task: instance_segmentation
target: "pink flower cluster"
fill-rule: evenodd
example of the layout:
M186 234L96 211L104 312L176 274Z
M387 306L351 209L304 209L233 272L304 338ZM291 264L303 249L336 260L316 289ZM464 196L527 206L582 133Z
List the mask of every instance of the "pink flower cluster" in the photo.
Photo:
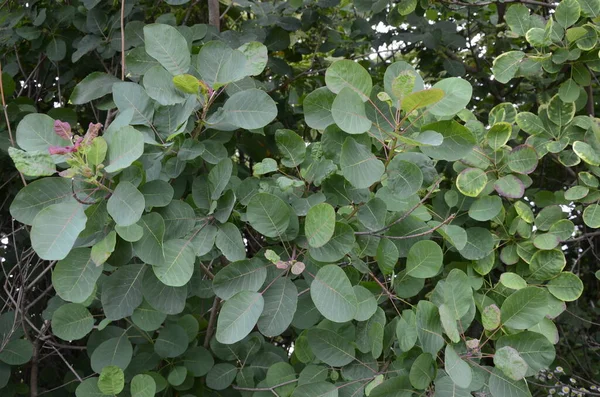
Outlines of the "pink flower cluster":
M88 145L97 137L102 125L101 123L90 123L87 131L84 137L75 136L76 139L73 145L65 146L50 146L48 150L51 155L62 155L77 152L82 143ZM54 132L61 138L72 141L74 137L69 123L56 120L54 123Z

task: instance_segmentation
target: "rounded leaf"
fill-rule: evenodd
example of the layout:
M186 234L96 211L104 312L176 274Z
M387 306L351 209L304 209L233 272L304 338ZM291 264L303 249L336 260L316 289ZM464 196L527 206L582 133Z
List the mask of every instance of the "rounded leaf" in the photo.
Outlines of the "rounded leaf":
M233 262L218 272L212 282L212 288L217 296L225 300L229 299L241 291L257 291L263 284L267 276L266 266L261 262L254 260L243 260L241 261Z
M25 116L18 124L16 132L16 142L20 148L28 152L41 151L47 153L50 146L60 146L62 147L72 145L71 141L61 137L54 132L54 120L45 114L33 113Z
M216 335L217 341L224 344L233 344L245 338L252 330L256 324L264 308L264 298L260 293L249 291L242 291L237 294L225 302L220 311L217 322Z
M537 153L533 147L528 145L521 145L512 149L512 151L508 155L508 167L514 172L521 174L530 174L536 169L538 161L538 157Z
M284 234L289 225L291 207L277 196L267 193L259 193L254 195L248 204L246 213L248 221L253 228L265 236L275 238L281 238Z
M171 357L175 357L179 356L185 352L188 346L188 342L189 342L187 334L181 326L174 324L169 324L160 330L159 335L154 344L154 350L159 356L164 358Z
M134 185L127 181L121 181L114 190L107 203L107 210L117 225L122 226L128 226L136 223L140 219L145 207L145 201L144 196Z
M547 285L548 291L555 297L565 302L569 302L577 300L583 292L584 286L580 278L576 275L570 272L562 272L555 278L549 281Z
M466 196L472 197L476 197L482 192L486 185L488 180L486 173L480 169L476 168L467 168L461 172L458 176L456 180L456 185L459 191Z
M331 366L344 366L355 360L355 349L349 341L337 334L337 333L327 329L312 328L307 331L306 334L310 348L318 359Z
M434 380L437 369L435 362L431 354L427 353L423 353L416 358L416 359L413 363L410 370L409 377L410 382L416 389L423 390L427 388L431 383Z
M365 105L361 96L350 88L344 87L338 94L334 100L331 107L331 114L333 119L339 128L350 134L361 134L369 130L372 124L371 120L367 117Z
M465 108L471 99L473 89L468 81L457 77L443 79L432 86L433 89L439 89L443 91L445 95L439 102L429 108L430 113L436 116L443 117L452 116Z
M186 39L175 27L164 24L150 24L143 27L145 48L147 53L156 60L168 71L174 76L187 73L190 67L190 54Z
M130 387L131 397L153 397L156 392L156 384L154 380L151 376L143 374L137 374L132 378Z
M536 287L526 287L515 292L506 298L501 308L501 319L503 325L516 329L527 329L539 323L546 314L548 305L548 294L546 290Z
M272 337L280 335L290 326L297 308L298 296L298 291L294 283L288 277L282 277L274 282L268 290L264 292L263 296L264 300L264 309L258 320L258 328L261 333L268 337Z
M348 88L360 95L363 101L366 101L370 95L372 87L372 80L368 71L363 68L360 64L350 60L341 60L333 63L327 70L325 76L325 81L327 86L332 92L337 93L341 92L344 88Z
M341 323L352 320L356 315L358 308L358 302L353 288L348 278L342 269L336 265L326 265L319 270L311 284L310 289L311 297L315 305L321 314L331 321Z
M223 107L226 121L240 128L247 129L256 129L264 127L272 121L277 115L277 108L275 103L267 93L258 89L250 89L236 93L228 99Z
M61 306L52 314L52 330L55 335L64 340L68 341L81 339L87 335L93 328L94 324L94 320L87 308L82 305L73 303L69 303Z
M109 395L116 395L120 393L123 389L125 380L124 373L122 369L116 366L108 366L103 368L103 369L99 376L97 385L99 390L104 394Z
M77 202L66 202L52 205L43 209L38 213L33 221L30 237L32 246L40 258L48 260L60 260L65 258L71 250L80 232L84 231L87 218L83 206Z
M514 380L520 380L524 378L528 370L528 366L524 359L519 354L517 350L509 346L505 346L496 350L494 357L494 363L497 368L503 371L506 376Z
M331 109L336 96L326 87L321 87L308 94L304 99L303 106L305 121L308 126L315 129L323 130L335 122L331 113Z
M348 137L342 146L340 158L340 165L343 176L355 187L359 189L364 188L368 188L372 185L380 180L385 170L383 162L376 158L369 148L356 142L353 138Z
M127 335L124 331L120 336L109 339L101 343L93 352L91 356L91 367L94 372L101 373L103 368L110 366L117 366L123 370L126 369L131 361L133 353L133 349L131 344L128 339Z
M594 228L600 228L600 205L596 204L593 204L586 207L583 213L583 220L585 224L589 227Z
M327 243L330 240L334 233L335 225L335 210L329 203L320 203L310 208L306 216L305 225L305 234L310 246L316 248L321 247Z
M416 243L411 247L408 253L406 269L408 275L417 278L428 278L433 277L438 274L442 266L443 260L443 255L441 247L435 242L428 240L423 240Z

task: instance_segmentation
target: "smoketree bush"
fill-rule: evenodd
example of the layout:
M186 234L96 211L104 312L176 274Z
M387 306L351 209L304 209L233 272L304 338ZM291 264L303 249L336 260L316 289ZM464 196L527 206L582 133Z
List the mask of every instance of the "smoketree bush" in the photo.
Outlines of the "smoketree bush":
M597 331L586 334L593 358L570 347L598 315L597 231L600 226L600 124L594 115L599 69L600 0L480 2L298 0L286 2L242 1L204 4L187 0L108 1L6 2L0 5L3 119L0 124L5 172L3 312L0 318L0 388L2 395L302 397L464 396L523 397L564 385L554 368L575 357L578 394L593 390L599 371ZM559 323L564 317L581 321L567 330Z

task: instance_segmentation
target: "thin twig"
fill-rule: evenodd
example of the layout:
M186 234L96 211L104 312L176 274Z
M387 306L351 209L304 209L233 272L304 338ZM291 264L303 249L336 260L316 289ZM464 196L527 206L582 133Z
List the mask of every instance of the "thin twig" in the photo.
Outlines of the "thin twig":
M456 0L451 0L447 1L445 0L441 0L442 3L453 5L469 6L473 6L477 7L490 5L499 3L501 2L496 0L470 3L464 2ZM533 0L504 0L503 3L517 3L533 5L545 7L550 8L556 8L556 5L539 1Z
M183 25L187 25L186 24L191 14L192 10L200 1L201 0L195 0L188 8L186 14L182 22Z
M78 380L79 382L83 382L83 380L80 376L76 371L66 359L55 346L51 345L52 349L56 352L63 361L74 375Z
M385 231L389 229L396 224L400 223L413 213L414 211L426 201L437 187L443 178L438 178L431 187L424 197L415 205L405 213L399 218L388 225L380 229L375 231L363 232L356 232L355 235L371 235L378 234Z
M51 284L31 302L25 307L25 311L28 312L31 307L32 307L45 297L47 293L48 293L53 289L53 285Z
M236 390L243 391L274 391L274 389L290 384L297 382L298 382L298 379L293 379L270 387L266 387L250 388L234 386L233 388Z
M600 236L600 231L594 231L596 232L592 232L584 234L581 236L569 239L569 240L564 241L564 243L570 243L579 241L583 240L587 240L589 238L597 236Z
M12 147L15 147L15 143L12 132L11 128L5 99L3 83L1 77L0 79L0 96L6 123L10 141ZM27 183L22 173L18 171L24 186L27 186ZM0 61L0 77L2 76L2 66Z
M48 271L50 271L56 262L57 261L51 261L47 267L26 287L26 290L29 290L35 286Z
M438 225L430 229L423 232L409 235L401 236L392 236L376 234L374 233L368 235L370 235L381 238L387 238L393 240L401 240L413 238L420 237L431 234L445 225L451 222L456 216L456 214L452 214Z

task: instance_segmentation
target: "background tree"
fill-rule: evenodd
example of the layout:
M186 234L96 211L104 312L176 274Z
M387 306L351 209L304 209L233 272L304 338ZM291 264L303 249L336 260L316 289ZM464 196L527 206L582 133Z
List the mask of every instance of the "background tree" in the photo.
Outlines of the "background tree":
M379 1L297 0L276 2L161 0L6 1L0 3L1 87L0 149L2 198L2 313L0 317L0 390L2 395L93 396L457 396L598 395L600 359L598 260L600 127L594 115L598 94L600 1Z

